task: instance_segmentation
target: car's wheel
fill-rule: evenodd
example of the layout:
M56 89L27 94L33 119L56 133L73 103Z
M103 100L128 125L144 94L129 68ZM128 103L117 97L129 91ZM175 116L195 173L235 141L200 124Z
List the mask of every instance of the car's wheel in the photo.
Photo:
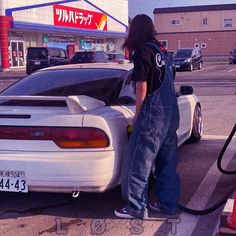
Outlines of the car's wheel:
M192 128L191 135L188 141L191 143L197 142L201 139L203 130L202 113L201 107L198 103L195 107L194 112L193 119L193 123Z
M189 71L193 71L193 64L191 62L189 69Z
M199 64L199 68L197 69L201 70L203 66L203 63L201 61Z

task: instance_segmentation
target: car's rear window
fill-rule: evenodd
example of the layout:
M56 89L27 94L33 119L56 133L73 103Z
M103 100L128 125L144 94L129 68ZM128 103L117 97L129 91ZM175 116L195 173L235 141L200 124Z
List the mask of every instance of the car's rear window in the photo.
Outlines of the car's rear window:
M45 48L29 48L27 52L27 59L47 59L48 55L48 50Z
M125 56L121 54L117 54L116 57L117 59L121 60L122 59L126 59L123 57Z
M109 54L109 58L110 60L115 59L116 59L120 60L125 59L124 55L122 54Z
M109 58L109 59L113 59L116 58L116 54L108 54Z
M185 49L183 50L178 50L174 53L173 57L175 58L180 57L186 58L191 56L192 52L192 50L190 49Z
M92 52L79 52L77 53L76 54L76 58L79 59L85 59L85 60L94 58L94 53Z
M81 95L86 95L100 100L104 102L109 105L112 104L117 104L119 95L123 82L123 76L127 71L116 69L77 69L69 69L57 70L45 71L37 72L19 81L3 91L0 95L27 95L50 96L58 96ZM0 105L45 105L56 106L59 104L55 102L45 101L8 101L0 100Z

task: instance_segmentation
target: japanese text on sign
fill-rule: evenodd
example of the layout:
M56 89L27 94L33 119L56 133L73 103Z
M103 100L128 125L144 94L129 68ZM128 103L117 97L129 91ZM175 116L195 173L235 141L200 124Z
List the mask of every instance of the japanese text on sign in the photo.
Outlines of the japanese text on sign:
M69 7L60 5L53 5L54 13L54 25L63 26L67 26L79 28L93 29L98 30L107 30L107 16L104 14L96 12L74 8Z

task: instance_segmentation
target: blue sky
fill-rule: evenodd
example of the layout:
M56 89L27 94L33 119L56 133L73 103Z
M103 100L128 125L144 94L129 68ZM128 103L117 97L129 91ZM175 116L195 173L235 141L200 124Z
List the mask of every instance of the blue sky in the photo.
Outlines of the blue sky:
M149 16L153 17L153 12L154 8L163 7L171 7L188 6L205 5L209 5L228 4L232 4L232 3L236 4L236 0L128 0L129 2L129 15L132 19L135 15L144 13L149 15Z
M159 5L159 6L164 7L181 6L201 5L208 5L215 4L213 5L221 4L225 4L236 3L236 0L177 0L149 0L150 2L152 1Z

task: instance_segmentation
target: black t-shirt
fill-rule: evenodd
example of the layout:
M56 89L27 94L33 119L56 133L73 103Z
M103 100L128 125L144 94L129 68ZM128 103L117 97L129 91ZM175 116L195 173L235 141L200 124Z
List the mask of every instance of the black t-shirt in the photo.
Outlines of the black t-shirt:
M131 80L136 82L139 81L143 82L147 82L147 94L149 94L153 92L158 89L161 85L165 77L165 65L162 60L160 52L155 48L148 45L145 45L145 46L134 53L133 58L134 68L131 76ZM166 51L161 45L157 43L159 47L163 52L167 53Z

